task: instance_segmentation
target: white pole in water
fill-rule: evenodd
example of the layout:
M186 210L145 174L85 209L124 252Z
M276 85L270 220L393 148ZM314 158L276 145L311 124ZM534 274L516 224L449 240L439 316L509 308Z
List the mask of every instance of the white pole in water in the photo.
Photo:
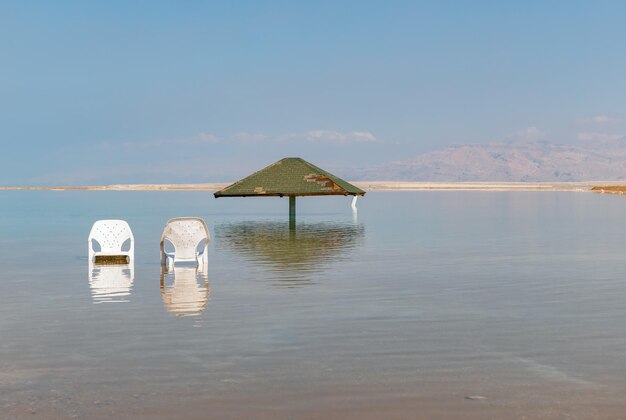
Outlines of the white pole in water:
M355 195L352 200L351 206L353 210L353 211L357 211L357 207L356 205L358 197L358 196Z

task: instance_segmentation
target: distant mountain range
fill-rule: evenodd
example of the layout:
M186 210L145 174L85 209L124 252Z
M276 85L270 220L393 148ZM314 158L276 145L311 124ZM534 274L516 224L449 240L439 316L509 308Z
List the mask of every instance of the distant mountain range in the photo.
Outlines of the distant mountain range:
M524 182L559 181L626 180L626 137L620 139L576 146L555 144L543 141L525 142L496 143L455 146L422 154L412 159L393 162L367 168L356 169L350 174L352 179L371 180L438 181L481 181Z

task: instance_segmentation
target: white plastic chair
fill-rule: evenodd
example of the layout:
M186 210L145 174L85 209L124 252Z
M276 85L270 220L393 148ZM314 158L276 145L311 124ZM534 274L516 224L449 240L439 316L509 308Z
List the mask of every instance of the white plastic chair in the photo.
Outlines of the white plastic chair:
M97 256L127 256L130 261L134 261L134 237L130 228L127 222L123 220L99 220L94 223L90 232L88 240L89 260L93 262ZM94 251L92 241L95 240L101 247L101 251ZM122 251L122 246L128 240L130 240L130 247L128 251Z
M199 266L208 262L208 243L211 239L207 226L203 219L195 217L184 217L171 219L167 222L161 238L160 245L163 266L168 262L173 265L179 262L194 262ZM174 253L166 253L164 244L167 239L174 247ZM204 240L204 249L200 252L197 251L197 246Z

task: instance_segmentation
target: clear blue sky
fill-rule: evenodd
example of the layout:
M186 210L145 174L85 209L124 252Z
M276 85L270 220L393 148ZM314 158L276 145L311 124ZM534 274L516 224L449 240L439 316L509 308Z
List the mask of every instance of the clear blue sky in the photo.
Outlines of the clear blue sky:
M100 2L36 1L0 2L0 185L31 184L73 184L123 182L198 182L231 180L285 156L299 155L341 173L341 167L376 164L405 158L453 144L510 140L519 132L539 132L538 137L558 143L574 142L585 121L623 118L626 114L626 2L616 1L385 1L360 1L232 1L214 2L104 1Z

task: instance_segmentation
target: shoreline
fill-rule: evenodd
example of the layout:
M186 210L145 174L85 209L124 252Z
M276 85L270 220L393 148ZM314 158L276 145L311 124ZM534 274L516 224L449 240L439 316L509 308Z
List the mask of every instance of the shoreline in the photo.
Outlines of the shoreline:
M270 389L247 385L236 387L221 384L213 385L205 392L180 384L166 388L158 385L154 387L126 386L104 393L64 386L31 394L23 391L14 391L10 394L11 402L3 406L8 418L31 418L36 414L45 414L47 419L64 419L72 417L95 419L126 418L141 419L168 419L172 418L207 419L207 407L211 407L211 416L227 419L253 418L258 419L295 418L301 419L338 418L349 420L374 419L407 419L425 420L436 418L475 420L490 418L531 418L554 419L570 418L619 419L626 408L622 398L623 386L598 387L570 383L560 380L545 380L480 382L479 376L472 383L465 376L455 380L445 377L439 380L431 378L383 385L376 380L363 384L348 380L326 381L319 383L304 382L297 385L273 382ZM486 396L471 397L472 391L477 389Z
M425 182L403 181L350 181L356 186L366 191L566 191L583 192L592 191L596 192L617 193L625 191L624 182L614 181L582 182ZM202 183L200 184L120 184L85 186L0 186L0 191L218 191L232 183Z

